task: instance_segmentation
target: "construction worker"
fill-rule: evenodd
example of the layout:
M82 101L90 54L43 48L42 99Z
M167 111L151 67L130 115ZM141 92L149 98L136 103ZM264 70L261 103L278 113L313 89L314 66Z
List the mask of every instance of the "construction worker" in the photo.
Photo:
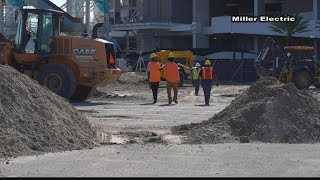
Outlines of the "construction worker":
M195 96L198 96L200 86L200 82L201 76L200 77L201 65L198 63L197 62L194 68L193 66L192 73L192 80L194 84L195 90Z
M180 79L178 65L175 63L174 62L175 56L173 52L170 52L168 56L168 58L169 62L165 65L164 70L164 75L166 79L167 83L168 102L170 105L172 102L172 98L171 94L172 88L174 91L174 95L173 100L177 105L178 101L178 86L180 82Z
M209 103L211 91L213 84L214 81L216 81L216 85L218 88L219 84L213 68L211 65L211 61L210 60L206 60L205 63L205 67L202 67L200 72L201 78L201 86L202 86L205 98L205 105L208 106L209 106Z
M157 102L157 98L159 86L160 81L161 81L160 77L160 73L161 69L162 69L160 65L157 61L157 55L154 53L153 52L150 56L151 63L150 61L148 64L147 69L149 73L149 83L153 93L153 100L154 98L153 104L156 104Z

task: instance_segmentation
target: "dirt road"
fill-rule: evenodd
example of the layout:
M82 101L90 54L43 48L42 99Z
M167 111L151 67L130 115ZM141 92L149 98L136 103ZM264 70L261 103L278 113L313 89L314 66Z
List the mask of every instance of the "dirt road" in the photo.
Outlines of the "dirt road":
M121 145L105 146L91 150L86 150L51 154L35 157L22 157L9 161L9 164L1 163L0 168L1 174L6 176L43 177L319 177L320 157L319 151L320 145L301 144L297 145L283 144L227 144L205 145L163 145L159 144L141 145L133 144L135 145Z
M72 177L76 176L85 177L107 177L111 176L122 177L126 176L147 177L156 176L169 177L196 176L227 177L319 177L320 158L319 154L320 144L273 144L257 143L241 144L237 143L231 144L207 144L195 145L181 144L181 138L170 135L170 128L177 125L200 122L206 120L222 110L239 94L249 87L247 86L222 85L212 91L211 106L203 106L204 102L202 90L199 97L193 96L193 89L190 85L179 89L179 104L167 105L166 90L162 82L159 94L159 102L153 106L151 91L145 83L125 83L121 82L115 85L100 88L93 98L86 102L72 102L74 106L87 116L90 122L98 128L100 147L89 150L66 152L29 157L21 157L14 159L2 160L0 166L0 176L59 177ZM319 92L313 94L318 97Z

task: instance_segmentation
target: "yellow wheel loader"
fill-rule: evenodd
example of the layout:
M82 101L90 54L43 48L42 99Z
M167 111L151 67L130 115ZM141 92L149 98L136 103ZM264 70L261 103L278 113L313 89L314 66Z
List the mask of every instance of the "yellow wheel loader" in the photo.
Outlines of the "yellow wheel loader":
M22 73L26 74L59 95L67 99L78 100L82 101L88 99L95 91L98 86L104 85L114 80L119 80L121 72L116 66L116 58L113 44L105 40L94 37L90 38L69 36L63 35L60 31L60 20L63 13L59 11L42 9L22 9L17 11L16 17L17 27L15 42L11 42L0 34L0 64L4 65L6 64L12 66ZM102 25L101 23L94 27L93 34L97 34L97 28Z
M263 49L262 49L255 62L257 73L260 77L272 76L278 79L284 83L293 82L298 89L308 89L312 84L316 87L320 87L320 62L313 60L313 56L314 48L307 46L287 46L282 49L277 46L273 38L269 37L267 39Z
M182 51L174 51L166 50L162 50L158 52L157 52L159 63L162 65L164 65L169 62L168 60L168 56L170 52L173 52L175 57L175 61L174 62L178 64L179 68L180 82L179 87L181 87L184 85L185 81L186 80L190 80L191 78L192 68L194 65L193 57L193 53L192 52L188 50ZM161 73L161 78L164 82L165 80L165 78L163 70Z

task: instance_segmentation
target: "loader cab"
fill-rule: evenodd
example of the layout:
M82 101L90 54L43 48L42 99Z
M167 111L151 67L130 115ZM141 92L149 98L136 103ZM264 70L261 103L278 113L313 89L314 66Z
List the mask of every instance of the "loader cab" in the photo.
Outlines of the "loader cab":
M40 9L20 9L22 10L17 10L16 14L17 30L15 40L15 52L22 54L47 54L51 52L53 39L55 36L60 34L60 19L63 13L59 11Z

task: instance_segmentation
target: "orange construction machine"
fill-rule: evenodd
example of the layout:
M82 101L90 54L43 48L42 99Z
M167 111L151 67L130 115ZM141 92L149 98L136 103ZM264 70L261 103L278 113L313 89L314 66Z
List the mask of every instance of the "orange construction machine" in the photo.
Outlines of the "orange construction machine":
M93 94L98 86L101 86L114 80L119 80L121 72L116 66L116 60L113 43L94 37L97 33L97 29L103 24L97 24L93 30L95 35L91 38L83 37L78 37L63 35L60 31L60 20L63 13L59 11L40 9L23 9L17 11L16 17L17 27L15 42L9 42L0 32L0 64L4 65L6 64L12 66L22 73L26 74L48 88L66 99L81 100L85 100Z

